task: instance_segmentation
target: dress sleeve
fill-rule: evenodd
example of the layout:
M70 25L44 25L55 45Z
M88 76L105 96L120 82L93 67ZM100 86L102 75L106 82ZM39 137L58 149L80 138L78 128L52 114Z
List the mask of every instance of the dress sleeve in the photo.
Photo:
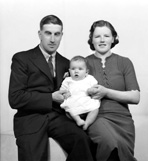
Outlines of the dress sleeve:
M137 90L141 91L140 90L137 80L135 70L133 64L129 58L124 58L123 61L123 72L125 80L126 90L128 91L133 90Z
M91 87L98 84L98 81L91 75L89 75L89 81L90 79L89 83L90 81L90 87Z
M69 77L66 77L63 81L61 86L60 89L61 90L69 90L69 82L68 84L69 80Z

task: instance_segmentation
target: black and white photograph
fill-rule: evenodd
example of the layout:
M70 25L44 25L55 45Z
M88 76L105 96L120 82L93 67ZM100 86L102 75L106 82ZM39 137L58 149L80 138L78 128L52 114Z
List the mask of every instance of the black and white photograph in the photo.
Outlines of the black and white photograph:
M0 161L148 161L148 83L148 0L142 0L50 0L0 0Z

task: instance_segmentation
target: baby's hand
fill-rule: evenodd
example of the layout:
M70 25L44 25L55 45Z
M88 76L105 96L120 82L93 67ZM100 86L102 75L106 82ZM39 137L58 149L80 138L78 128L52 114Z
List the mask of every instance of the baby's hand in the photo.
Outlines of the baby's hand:
M65 91L67 92L63 93L64 99L66 99L71 96L71 95L70 91Z
M67 72L65 72L63 78L66 79L64 78L69 77L69 73Z

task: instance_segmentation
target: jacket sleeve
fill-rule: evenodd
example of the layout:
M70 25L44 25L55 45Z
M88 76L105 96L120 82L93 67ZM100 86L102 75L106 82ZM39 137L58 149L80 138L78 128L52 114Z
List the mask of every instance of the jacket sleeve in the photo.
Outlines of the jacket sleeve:
M41 112L46 112L51 110L52 106L52 93L48 92L50 91L31 90L30 86L29 88L28 85L29 74L27 63L25 63L24 59L18 54L17 54L13 56L12 60L11 71L9 87L9 101L11 108L20 110L19 109L23 110Z

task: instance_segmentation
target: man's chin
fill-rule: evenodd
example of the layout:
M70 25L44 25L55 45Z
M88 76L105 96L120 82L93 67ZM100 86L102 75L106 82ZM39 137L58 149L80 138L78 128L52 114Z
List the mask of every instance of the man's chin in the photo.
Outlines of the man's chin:
M51 48L48 50L48 53L52 54L56 52L56 49L54 48L55 49Z

